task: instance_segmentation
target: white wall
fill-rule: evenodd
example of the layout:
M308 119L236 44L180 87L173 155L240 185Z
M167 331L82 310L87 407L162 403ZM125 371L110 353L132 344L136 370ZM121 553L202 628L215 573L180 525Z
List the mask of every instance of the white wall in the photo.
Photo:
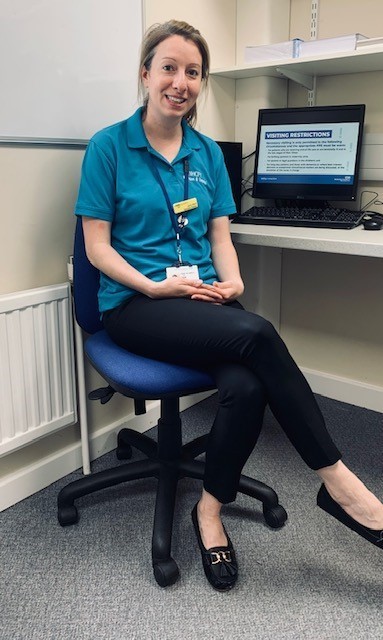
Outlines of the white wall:
M290 0L238 0L237 5L237 32L236 55L236 65L241 66L244 62L244 52L245 46L253 46L281 42L289 40L290 20Z
M319 12L318 38L325 38L356 33L361 33L368 37L382 36L382 6L380 0L340 0L318 0ZM301 37L308 40L310 36L310 20L311 0L291 0L291 37Z

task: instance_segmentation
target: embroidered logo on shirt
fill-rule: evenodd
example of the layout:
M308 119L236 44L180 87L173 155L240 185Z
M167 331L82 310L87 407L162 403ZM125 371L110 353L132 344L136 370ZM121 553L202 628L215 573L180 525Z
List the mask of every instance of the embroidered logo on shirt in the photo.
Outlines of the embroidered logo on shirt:
M192 182L198 182L206 186L207 182L202 176L202 173L199 171L189 171L189 180Z

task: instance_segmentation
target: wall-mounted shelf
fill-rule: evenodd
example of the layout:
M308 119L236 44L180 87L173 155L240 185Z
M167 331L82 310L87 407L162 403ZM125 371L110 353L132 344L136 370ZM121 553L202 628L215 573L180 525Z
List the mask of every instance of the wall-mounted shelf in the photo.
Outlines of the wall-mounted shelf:
M331 53L320 56L291 59L285 59L238 67L215 69L211 71L211 75L217 77L225 77L235 79L241 79L264 76L289 78L309 89L313 89L313 77L318 76L327 76L383 70L383 45L373 45L354 51Z

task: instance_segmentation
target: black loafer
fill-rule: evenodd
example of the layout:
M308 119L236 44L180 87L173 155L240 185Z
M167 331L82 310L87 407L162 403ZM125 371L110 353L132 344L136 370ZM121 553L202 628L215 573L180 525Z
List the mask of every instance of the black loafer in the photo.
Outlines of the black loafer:
M238 574L238 566L233 546L225 529L225 533L227 537L228 545L224 546L213 547L207 550L203 544L200 532L197 513L197 503L193 509L191 515L199 547L201 552L203 568L207 579L214 588L219 591L227 591L233 588L237 580Z
M379 547L383 549L383 530L377 530L371 529L360 524L345 512L342 508L329 494L324 484L322 484L318 493L317 500L317 505L322 509L362 537Z

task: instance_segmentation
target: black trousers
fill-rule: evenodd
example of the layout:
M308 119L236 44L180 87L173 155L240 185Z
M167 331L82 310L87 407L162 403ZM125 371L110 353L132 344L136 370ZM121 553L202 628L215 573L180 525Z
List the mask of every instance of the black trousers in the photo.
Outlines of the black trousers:
M215 377L218 391L218 410L208 439L204 488L224 504L235 499L241 472L257 441L262 425L264 411L267 404L298 453L310 468L317 469L333 464L341 457L326 428L323 417L309 385L271 323L256 314L244 310L239 302L220 305L183 298L153 299L139 294L104 314L104 325L108 333L117 344L133 352L151 358L183 365L208 368Z

